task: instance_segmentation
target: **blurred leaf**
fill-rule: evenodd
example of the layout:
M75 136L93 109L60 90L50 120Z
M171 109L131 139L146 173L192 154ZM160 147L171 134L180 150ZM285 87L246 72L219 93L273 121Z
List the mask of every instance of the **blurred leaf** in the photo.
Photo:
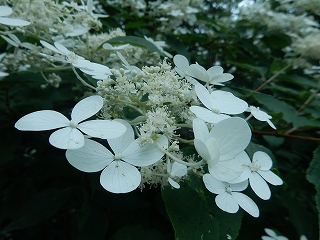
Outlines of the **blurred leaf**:
M256 66L245 63L231 62L229 61L228 63L232 64L236 66L238 66L242 68L250 70L258 73L262 76L265 76L266 72L267 74L268 69L266 67L260 66Z
M320 128L320 124L319 120L313 119L309 119L305 117L299 116L295 118L293 122L293 126L297 128L302 127L316 127Z
M297 115L296 110L291 106L284 102L279 100L272 96L264 94L254 94L255 99L261 104L268 108L270 110L276 113L281 113L284 120L289 123L293 122Z
M146 48L151 52L159 52L159 50L154 44L149 41L146 40L146 39L134 36L119 36L121 37L116 37L111 39L107 41L108 43L123 44L133 44L131 45L136 46Z
M276 60L273 62L272 63L270 67L270 71L271 73L275 73L281 70L287 66L289 64L285 61L281 60Z
M320 173L320 146L314 151L313 156L313 158L308 169L307 168L307 172L306 176L308 181L314 184L317 191L317 193L315 197L316 199L317 208L318 212L318 219L319 235L320 237L320 177L319 179Z

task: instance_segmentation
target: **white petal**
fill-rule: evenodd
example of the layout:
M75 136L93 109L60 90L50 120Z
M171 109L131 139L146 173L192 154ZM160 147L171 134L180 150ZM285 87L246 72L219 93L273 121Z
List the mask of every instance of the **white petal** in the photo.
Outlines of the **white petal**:
M245 195L241 193L235 192L232 193L234 197L240 206L242 208L247 212L254 217L258 217L259 215L259 209L255 202L252 199Z
M195 91L199 99L207 108L211 110L214 106L214 100L208 90L201 84L196 84L195 87Z
M187 70L189 66L189 62L188 60L185 56L178 54L174 56L173 61L177 68L178 68L183 71L187 71Z
M224 85L220 83L226 82L233 79L235 77L231 74L227 73L225 73L221 74L222 75L212 77L210 81L210 84L219 85Z
M221 121L217 123L209 133L210 137L215 138L219 147L220 155L220 161L225 160L231 159L235 157L243 151L248 145L250 141L251 137L251 131L247 123L244 119L236 117L232 117Z
M258 151L254 153L252 160L254 162L258 165L260 165L260 169L263 170L269 170L272 166L272 161L270 157L267 153L260 151Z
M191 64L188 69L188 74L193 77L205 82L208 82L210 78L206 70L201 66L197 64Z
M130 192L137 188L139 185L141 181L141 175L137 168L129 164L122 161L114 161L104 169L101 174L100 178L100 182L103 188L104 188L108 191L114 193L125 193Z
M233 192L237 192L242 191L246 189L248 185L248 180L245 180L245 181L238 183L234 184L230 184L230 188L231 187Z
M213 103L212 107L210 108L219 109L221 113L232 114L238 114L242 113L248 108L248 104L243 100L234 96L232 93L224 91L218 90L211 92L211 96Z
M195 118L193 121L193 126L194 138L201 140L203 142L205 142L208 137L209 133L208 127L207 126L203 120L199 118Z
M105 147L99 143L89 139L85 139L84 144L81 148L75 149L68 149L66 152L66 157L70 164L74 167L81 171L86 172L95 172L100 171L110 164L114 159L113 154Z
M238 183L242 182L246 180L250 177L251 173L251 168L250 170L249 166L251 163L251 161L248 155L245 151L244 151L235 157L241 165L241 171L242 171L241 175L237 178L231 181L227 181L230 183Z
M252 106L249 107L252 114L257 120L262 121L268 121L266 120L273 118L265 112L256 107Z
M124 120L118 119L114 120L124 125L126 128L124 134L116 138L110 139L108 139L108 142L111 148L115 154L121 154L134 140L134 132L132 127L129 123Z
M19 45L21 44L21 42L18 37L17 38L14 34L10 34L10 32L8 35L13 41Z
M106 120L89 120L91 121L86 121L81 123L78 125L78 129L79 129L88 135L94 137L104 139L109 139L116 138L120 136L125 133L126 129L126 128L123 124L116 121Z
M239 159L234 158L226 161L220 161L215 165L208 164L208 169L211 175L220 180L223 181L229 182L239 178L242 173L242 163L237 160Z
M265 121L270 125L268 126L270 126L274 129L276 129L276 127L269 119Z
M218 163L220 156L220 154L218 146L215 139L213 138L208 138L205 143L209 151L210 157L211 158L207 161L208 165L216 165Z
M58 42L54 42L54 46L61 52L65 55L67 55L71 52L69 50L60 43Z
M65 127L54 132L50 135L49 140L50 144L54 146L55 147L62 149L74 149L82 147L84 144L84 137L83 135L78 129L69 127Z
M142 147L139 146L138 141L134 141L122 152L121 156L123 160L135 166L147 166L153 164L159 160L163 157L164 153L155 143L148 143L146 144Z
M74 121L78 123L94 115L95 114L102 108L103 104L103 99L102 97L98 95L94 95L83 99L77 103L74 107L72 111L71 116L72 121Z
M181 177L187 174L187 166L179 163L178 162L174 162L172 166L171 173L171 175L179 177Z
M7 16L11 14L12 14L13 11L11 10L13 9L7 6L0 6L0 16Z
M207 189L211 192L215 194L221 194L225 192L225 190L226 186L220 181L214 178L212 175L208 174L204 174L203 177L203 181Z
M273 185L282 185L283 183L282 179L274 173L273 172L269 170L270 171L265 171L259 170L258 173L268 182Z
M199 155L205 160L207 161L211 159L211 156L208 148L205 143L198 139L194 139L194 146Z
M234 197L230 194L226 192L223 193L216 196L215 201L218 207L224 211L228 212L229 213L235 213L239 210L239 206L237 202Z
M230 116L222 114L217 114L205 108L197 106L191 106L190 109L197 117L207 122L212 123L217 123L221 121L230 117Z
M171 178L169 176L168 181L172 187L176 188L177 189L181 188L180 187L180 185Z
M214 67L210 67L207 71L208 75L209 73L210 78L214 77L215 76L223 74L223 68L220 66L212 66Z
M20 45L18 43L12 40L12 39L2 35L0 36L6 41L13 46L17 47Z
M70 122L65 116L58 112L50 110L44 110L40 111L37 111L26 115L21 118L16 122L15 126L18 130L27 131L38 131L49 130L62 127L68 126Z
M257 173L253 171L249 178L251 188L260 198L264 200L268 200L270 198L271 194L270 188L263 178Z
M274 238L267 236L261 236L261 239L264 240L276 240Z
M57 53L60 54L64 55L65 54L57 49L57 48L50 44L42 40L40 40L40 43L45 47L51 50L52 51Z
M30 24L30 22L24 20L18 19L9 18L5 17L6 18L0 17L0 24L2 24L12 26L25 26Z
M266 228L264 229L267 234L272 237L277 237L277 235L272 229Z
M90 62L89 63L89 64L84 67L86 68L80 68L80 70L90 75L95 75L93 74L99 72L101 73L105 73L111 75L111 73L110 68L101 64Z

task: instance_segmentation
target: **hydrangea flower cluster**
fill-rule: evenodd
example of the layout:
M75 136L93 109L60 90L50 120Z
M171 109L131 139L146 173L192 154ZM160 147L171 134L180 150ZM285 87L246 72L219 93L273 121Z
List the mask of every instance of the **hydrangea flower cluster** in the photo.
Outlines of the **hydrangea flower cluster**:
M277 0L279 6L274 9L272 7L272 1L258 1L252 4L247 5L241 9L241 18L259 25L266 27L267 31L279 31L285 34L291 39L291 45L282 49L286 54L288 63L292 65L293 68L299 68L303 69L305 74L313 75L317 79L319 75L318 65L314 65L313 60L320 60L319 42L318 40L320 36L319 24L314 16L306 14L306 11L310 11L319 17L320 13L318 10L320 5L319 1L305 0L300 1L296 0L289 1L285 0ZM259 36L255 43L260 44ZM293 12L292 9L296 9Z
M78 102L71 111L71 120L60 113L52 110L41 110L28 114L17 121L15 127L22 131L39 131L59 129L50 134L49 141L53 146L66 151L66 158L71 165L83 172L96 172L101 171L100 182L103 188L112 193L127 193L148 184L165 186L169 185L178 190L183 182L192 173L203 179L204 186L212 193L216 194L215 201L219 208L229 213L236 213L240 207L254 217L259 217L259 209L255 202L242 192L250 185L253 191L264 201L272 197L267 182L273 185L282 185L282 180L270 170L272 166L272 159L264 152L256 151L250 160L246 150L251 140L251 130L247 121L252 117L269 124L272 128L276 128L267 113L239 98L230 92L216 89L233 79L233 75L224 72L222 66L213 66L207 69L197 63L189 64L189 60L183 55L173 56L173 66L166 57L156 65L155 61L161 59L161 54L171 58L171 54L163 49L165 42L144 37L159 51L148 55L152 56L145 66L138 65L136 61L148 51L128 44L115 46L105 42L112 37L101 34L98 38L92 37L94 44L87 46L85 40L73 36L82 36L92 28L97 28L101 25L97 17L105 17L100 14L95 14L93 2L88 0L86 5L68 4L60 4L49 1L33 1L41 7L44 3L49 6L47 18L36 15L47 14L40 12L27 15L25 10L29 1L23 0L15 9L17 15L22 17L19 27L29 24L35 28L20 28L21 32L32 31L37 28L47 30L38 35L40 41L36 44L24 43L12 33L4 33L3 39L27 56L33 56L34 66L71 69L79 81L94 93ZM198 156L184 156L181 148L183 144L191 145ZM179 12L174 10L172 5L162 5L162 9L171 9L171 16L181 16ZM46 81L51 84L58 84L60 76L52 76ZM2 17L10 16L10 12L6 6ZM114 30L114 37L124 35L122 31ZM87 78L97 80L96 85L86 82ZM101 52L96 54L99 45L103 45ZM87 120L99 113L99 118ZM129 57L137 49L135 57ZM196 9L185 10L195 13ZM53 37L48 30L49 23ZM48 19L41 23L38 19Z

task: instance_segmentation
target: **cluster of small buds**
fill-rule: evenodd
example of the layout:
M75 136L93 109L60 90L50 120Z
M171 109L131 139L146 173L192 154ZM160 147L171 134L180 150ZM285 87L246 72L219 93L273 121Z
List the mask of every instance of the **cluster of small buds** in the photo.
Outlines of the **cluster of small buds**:
M54 86L52 87L58 88L62 80L60 76L54 73L50 73L48 77L47 79L46 77L47 84L45 84L41 85L42 90L43 89L47 87L49 85Z
M142 125L138 127L140 134L141 134L140 139L142 145L146 142L148 142L152 140L152 136L157 133L160 133L164 135L169 139L172 139L175 134L176 130L178 129L176 126L176 121L175 117L171 116L172 115L167 106L162 106L164 107L158 107L154 109L150 110L147 111L146 116L146 121Z

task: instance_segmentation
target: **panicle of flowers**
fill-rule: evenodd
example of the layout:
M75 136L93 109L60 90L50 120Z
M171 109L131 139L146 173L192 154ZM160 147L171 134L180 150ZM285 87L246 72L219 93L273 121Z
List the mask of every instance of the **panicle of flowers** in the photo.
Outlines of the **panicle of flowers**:
M36 34L41 34L42 38L51 39L53 35L53 33L57 36L76 36L81 35L87 32L92 28L97 29L101 27L101 23L98 18L86 11L86 9L71 7L59 2L48 0L36 0L31 2L27 0L20 1L9 1L9 3L13 4L15 8L15 15L20 17L31 22L32 24L32 28L28 29Z

